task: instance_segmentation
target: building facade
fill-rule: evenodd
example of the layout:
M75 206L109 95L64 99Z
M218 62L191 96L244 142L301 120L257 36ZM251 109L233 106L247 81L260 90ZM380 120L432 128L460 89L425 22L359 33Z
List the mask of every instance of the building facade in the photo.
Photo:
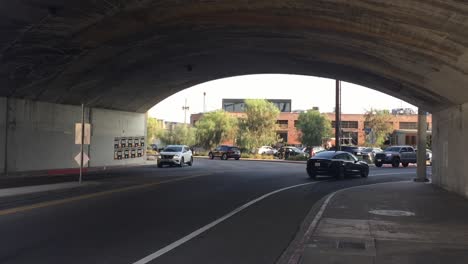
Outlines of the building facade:
M417 129L418 115L405 111L394 110L390 121L394 131L388 141L389 145L417 145ZM282 110L289 110L291 107L291 100L267 100L270 101L276 101L282 108L277 120L278 125L276 131L282 143L300 146L302 145L299 139L300 133L297 128L297 121L301 111L290 112ZM366 141L366 134L365 130L366 126L365 118L365 114L341 114L341 120L342 136L345 144L360 145L364 145ZM223 109L238 118L245 117L243 99L223 99ZM192 114L190 120L191 124L195 126L197 121L202 118L203 113ZM324 113L330 121L333 128L335 127L335 113ZM428 130L428 135L431 135L432 125L432 115L427 115ZM234 144L234 142L224 142L227 144Z

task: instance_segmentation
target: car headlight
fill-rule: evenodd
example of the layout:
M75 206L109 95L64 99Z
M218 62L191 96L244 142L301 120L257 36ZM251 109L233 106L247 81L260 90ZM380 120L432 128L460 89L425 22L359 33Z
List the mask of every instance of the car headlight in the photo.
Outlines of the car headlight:
M389 153L390 154L386 154L387 157L391 157L393 155Z
M173 158L177 158L181 157L177 154L173 156L175 157Z

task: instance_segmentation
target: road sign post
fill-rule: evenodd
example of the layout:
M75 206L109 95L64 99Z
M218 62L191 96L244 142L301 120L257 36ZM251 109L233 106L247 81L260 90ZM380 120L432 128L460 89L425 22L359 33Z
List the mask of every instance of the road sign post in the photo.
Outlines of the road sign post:
M84 104L82 104L82 108L81 125L81 137L80 144L81 148L80 155L80 167L79 184L83 183L82 182L82 179L83 163L84 142L84 135L85 131L84 118L85 113L84 108Z

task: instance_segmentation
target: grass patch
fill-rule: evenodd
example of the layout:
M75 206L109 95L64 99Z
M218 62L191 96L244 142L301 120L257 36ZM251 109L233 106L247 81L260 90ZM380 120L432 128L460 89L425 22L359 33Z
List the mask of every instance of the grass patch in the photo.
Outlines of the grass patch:
M308 159L309 158L301 155L298 156L291 156L286 160L299 161L307 161Z
M270 160L274 159L274 156L272 155L253 154L246 153L242 153L241 156L241 158L254 159L261 159Z

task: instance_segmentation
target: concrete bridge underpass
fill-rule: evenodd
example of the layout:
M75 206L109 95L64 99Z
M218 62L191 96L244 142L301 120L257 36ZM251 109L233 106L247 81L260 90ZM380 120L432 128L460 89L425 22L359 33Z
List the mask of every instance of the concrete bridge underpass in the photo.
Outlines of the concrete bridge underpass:
M403 99L433 114L433 183L468 197L468 167L466 150L468 146L468 91L468 4L458 1L425 1L421 0L389 1L345 1L339 0L317 1L144 1L93 0L73 1L39 0L15 1L0 0L0 147L0 168L5 174L76 167L73 157L79 149L74 143L74 124L81 119L80 103L86 104L86 121L93 123L92 144L86 150L91 158L90 166L107 166L141 162L144 157L125 160L114 160L113 145L115 137L145 137L145 113L151 106L172 94L196 84L219 78L253 73L291 73L335 78L369 87Z

